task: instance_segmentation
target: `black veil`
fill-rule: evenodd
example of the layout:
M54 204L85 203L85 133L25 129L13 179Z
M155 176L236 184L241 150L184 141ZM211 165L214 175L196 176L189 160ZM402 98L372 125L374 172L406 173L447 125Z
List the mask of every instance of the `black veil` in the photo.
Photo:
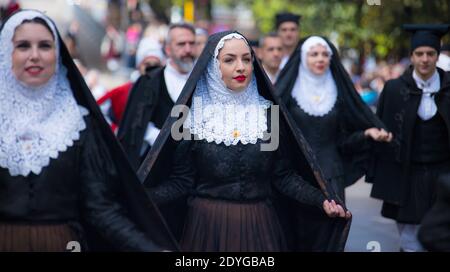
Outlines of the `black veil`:
M343 251L350 227L351 221L338 218L329 219L328 222L333 225L332 231L323 237L311 236L311 232L305 231L304 226L308 223L308 219L304 217L300 211L312 209L305 205L299 204L280 195L276 195L276 204L279 212L279 216L289 241L291 242L290 249L309 251L313 250L330 251ZM294 160L293 164L304 179L309 181L323 192L328 199L336 199L336 194L323 177L322 173L309 146L301 133L297 130L293 129L295 124L287 112L286 108L274 94L273 87L259 62L254 58L253 66L260 95L280 106L280 127L284 127L288 133L281 141L286 141L292 148L292 154L285 154ZM153 146L138 171L138 175L146 187L153 187L168 177L173 155L178 142L171 137L171 128L180 116L173 117L169 116ZM233 32L227 31L215 34L209 37L208 41L177 101L176 105L185 105L190 106L193 94L199 79L206 69L209 61L214 54L214 50L221 38ZM164 207L160 207L173 232L178 239L180 237L186 212L186 203L183 199ZM326 245L318 249L313 246L316 239L324 239ZM327 217L322 211L323 214L317 215ZM318 214L316 209L313 214Z
M108 154L112 159L114 163L114 170L118 176L117 180L111 181L109 185L113 186L113 191L117 193L116 198L125 209L130 219L154 242L162 248L169 250L177 250L178 246L168 228L158 209L147 196L118 142L102 114L92 94L71 57L54 22L45 15L36 10L50 21L56 30L60 47L60 56L62 60L62 64L67 68L67 76L76 101L80 105L89 110L89 116L93 127L86 129L92 129L96 138L101 140L103 144L98 146L100 154ZM90 250L109 250L114 249L114 246L105 241L92 225L82 220L82 224L86 237L86 241ZM0 33L8 20L5 20L0 28Z
M363 101L356 90L348 74L339 59L339 54L335 46L325 37L320 37L325 40L332 50L332 58L330 64L330 69L337 86L338 92L338 98L344 103L345 113L345 117L352 119L350 130L364 130L371 127L383 128L387 130L385 126L379 119ZM309 37L302 39L286 64L281 71L275 86L277 96L285 103L290 98L292 90L296 81L299 70L299 66L301 61L301 48L303 44ZM351 185L361 178L367 170L368 164L370 159L368 150L362 150L361 152L357 152L350 155L342 154L344 164L345 182L345 186Z

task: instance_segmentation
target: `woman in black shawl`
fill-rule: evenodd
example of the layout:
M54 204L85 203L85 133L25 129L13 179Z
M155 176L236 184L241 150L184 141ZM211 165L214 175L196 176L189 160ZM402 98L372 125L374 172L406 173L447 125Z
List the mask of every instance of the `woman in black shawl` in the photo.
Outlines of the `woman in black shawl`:
M337 194L337 197L341 202L345 202L345 187L354 183L364 175L367 170L372 148L371 141L388 141L392 140L392 134L387 132L382 123L363 102L354 87L348 75L340 62L336 48L327 39L316 36L312 36L302 40L286 65L281 72L276 84L277 95L284 103L295 121L295 129L302 132L311 147L325 178ZM312 227L306 232L314 235L323 236L324 233L328 233L333 226L327 223L327 219L323 217L318 217L306 209L302 214L303 219L311 222ZM327 240L318 240L318 247Z
M345 201L344 189L355 182L364 175L372 141L389 141L393 138L391 133L386 132L382 123L363 102L354 87L348 75L340 62L336 48L327 39L317 36L312 36L301 41L288 63L282 71L276 85L277 93L285 104L296 123L296 128L302 131L315 154L326 179L331 183L341 199Z
M272 105L279 104L273 96L270 82L255 59L246 39L237 32L222 32L211 36L190 77L184 88L171 117L167 119L154 147L145 160L139 171L152 199L163 208L182 198L181 207L170 209L167 216L174 230L181 238L181 249L189 251L268 251L305 250L343 250L348 231L350 214L344 207L334 201L335 194L322 178L321 174L301 133L293 133L291 127L292 121L288 119L282 104L280 117ZM321 248L311 248L311 241L298 239L303 228L296 220L295 213L303 208L303 204L320 216L327 215L330 222L336 223L326 238L328 243ZM191 106L183 112L184 119L179 120L179 110L187 105ZM187 196L188 210L183 209ZM266 137L270 126L271 140ZM312 240L320 237L307 237Z
M0 30L0 251L31 251L102 250L151 251L176 250L177 246L158 211L146 195L103 117L83 79L69 55L53 22L39 11L25 10L14 14L5 21Z

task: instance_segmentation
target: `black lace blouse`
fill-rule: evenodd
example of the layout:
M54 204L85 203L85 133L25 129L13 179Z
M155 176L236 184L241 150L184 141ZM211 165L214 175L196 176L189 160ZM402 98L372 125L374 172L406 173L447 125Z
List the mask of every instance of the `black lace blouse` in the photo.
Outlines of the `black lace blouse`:
M172 170L169 178L156 187L148 188L148 192L152 199L159 204L166 203L183 196L193 196L233 201L256 201L270 198L274 188L283 194L300 202L320 207L325 199L321 191L302 178L300 173L295 173L287 156L286 148L281 138L279 148L272 152L260 150L262 139L255 144L241 144L226 146L222 144L209 143L205 140L199 141L188 141L184 140L178 144L172 165Z

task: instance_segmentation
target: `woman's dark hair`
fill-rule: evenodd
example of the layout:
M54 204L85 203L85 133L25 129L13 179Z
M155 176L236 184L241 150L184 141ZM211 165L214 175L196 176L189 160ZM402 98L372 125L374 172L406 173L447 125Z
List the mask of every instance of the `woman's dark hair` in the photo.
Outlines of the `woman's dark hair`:
M36 18L24 20L21 25L27 23L35 23L40 24L47 28L53 37L55 41L56 40L56 36L55 38L53 32L50 27L45 20L39 17L34 17Z

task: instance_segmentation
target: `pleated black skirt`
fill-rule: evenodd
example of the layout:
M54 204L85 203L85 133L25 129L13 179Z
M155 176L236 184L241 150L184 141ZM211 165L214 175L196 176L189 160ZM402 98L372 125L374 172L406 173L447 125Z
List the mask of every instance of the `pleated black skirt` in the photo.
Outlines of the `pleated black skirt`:
M5 223L0 222L0 252L65 252L68 244L71 241L76 241L77 239L70 227L66 224L52 224L44 225Z
M286 251L286 241L278 218L274 208L269 202L264 201L247 203L232 202L230 201L199 198L190 199L188 214L181 242L181 246L184 251L203 252L263 252Z

